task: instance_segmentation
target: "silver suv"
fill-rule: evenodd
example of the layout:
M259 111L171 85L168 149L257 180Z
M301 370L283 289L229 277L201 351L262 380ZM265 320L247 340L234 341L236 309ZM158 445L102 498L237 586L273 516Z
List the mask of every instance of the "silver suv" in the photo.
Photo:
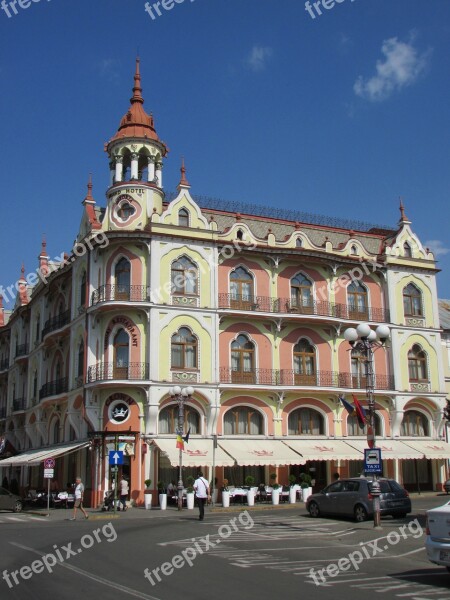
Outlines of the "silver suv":
M318 517L322 515L330 515L354 517L356 521L361 522L373 515L373 498L371 491L372 479L360 478L341 479L331 484L318 493L310 495L306 503L306 507L311 517ZM395 517L404 517L411 512L411 502L408 492L393 479L378 479L381 489L380 502L380 509L381 515L391 515Z

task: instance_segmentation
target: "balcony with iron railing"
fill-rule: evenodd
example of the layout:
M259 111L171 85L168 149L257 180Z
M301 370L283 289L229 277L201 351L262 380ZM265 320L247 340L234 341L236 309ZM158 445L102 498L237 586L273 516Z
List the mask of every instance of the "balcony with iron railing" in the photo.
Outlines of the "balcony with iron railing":
M64 327L70 323L70 309L65 311L54 317L47 320L43 329L42 334L42 339L47 335L52 332L60 329Z
M132 362L127 365L121 366L117 366L113 363L99 363L88 368L87 383L112 380L138 380L140 381L149 379L149 363L144 363Z
M28 347L28 343L24 343L24 344L17 345L16 348L15 358L17 358L25 356L29 353Z
M57 395L64 394L68 392L68 378L64 377L47 383L42 386L39 393L39 398L41 399L52 396Z
M142 285L131 285L127 286L121 285L107 285L103 285L92 293L92 306L104 302L114 301L119 302L149 302L149 295L147 291L147 287Z
M296 302L289 298L279 298L262 296L238 295L227 293L219 293L219 309L273 313L280 313L288 315L296 315L328 317L353 321L389 322L390 318L390 311L387 309L370 307L358 308L352 305L335 303L324 301Z
M26 398L16 398L18 399L13 399L13 412L17 412L24 411L26 408Z
M337 388L362 390L366 390L367 379L351 373L342 373L334 371L318 371L309 375L296 373L293 369L285 369L279 370L258 368L247 371L236 371L229 367L220 367L220 382L226 384L253 385L279 386L282 387L306 387ZM393 390L395 385L394 381L394 377L383 375L374 375L374 388L378 390Z

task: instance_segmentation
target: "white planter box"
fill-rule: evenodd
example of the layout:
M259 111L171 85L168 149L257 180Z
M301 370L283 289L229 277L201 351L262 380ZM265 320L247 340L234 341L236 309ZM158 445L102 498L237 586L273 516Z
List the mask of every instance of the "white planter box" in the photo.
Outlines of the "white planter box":
M272 492L272 503L273 505L277 505L279 504L280 492L280 488L276 489L273 489Z
M191 510L194 509L194 493L188 493L186 494L187 500L187 509Z
M166 510L167 508L167 494L159 494L159 499L160 509L162 510Z
M254 490L248 490L247 494L247 498L248 506L254 506L255 500L255 494Z
M222 506L225 507L229 507L230 505L230 492L228 491L223 491L222 494Z
M312 488L310 487L308 488L302 488L302 499L305 503L306 502L308 498L312 493Z
M295 488L291 487L289 490L289 500L290 504L295 504L296 502L296 497L297 491Z
M144 505L146 510L147 510L151 509L152 503L152 494L150 493L145 493L144 496Z

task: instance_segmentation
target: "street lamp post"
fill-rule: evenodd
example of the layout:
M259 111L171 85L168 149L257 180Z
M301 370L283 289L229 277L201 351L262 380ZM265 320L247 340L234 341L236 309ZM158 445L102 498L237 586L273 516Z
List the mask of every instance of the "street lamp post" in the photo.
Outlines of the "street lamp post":
M366 393L369 415L369 424L372 431L373 439L373 447L376 447L375 432L375 405L374 392L375 384L374 380L373 357L374 349L382 347L390 336L390 331L388 326L384 325L379 325L375 331L366 323L361 323L356 328L349 328L344 331L344 339L349 342L353 349L357 349L363 353L365 357ZM373 499L374 527L380 528L380 503L379 498L381 491L377 477L374 473L374 478L371 491Z
M193 395L195 391L193 387L189 386L183 389L179 386L175 386L169 389L170 396L178 403L178 420L177 435L183 436L184 430L184 402ZM184 488L182 472L182 454L183 450L180 445L179 452L179 473L177 489L178 491L178 510L181 511L183 506L183 490Z

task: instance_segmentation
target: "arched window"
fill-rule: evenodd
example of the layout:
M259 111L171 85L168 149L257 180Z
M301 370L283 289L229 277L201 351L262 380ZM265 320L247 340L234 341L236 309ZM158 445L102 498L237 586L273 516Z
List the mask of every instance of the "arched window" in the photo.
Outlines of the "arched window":
M54 422L53 427L53 432L52 430L53 436L53 444L56 444L60 442L60 425L59 420L56 419Z
M288 420L288 431L289 435L324 435L324 420L322 415L316 410L309 408L299 408L290 413Z
M184 256L172 263L171 272L172 294L183 295L197 295L197 285L198 273L197 268L194 263Z
M295 385L310 385L315 384L316 380L315 373L316 375L315 354L314 347L305 339L301 339L294 347L294 379Z
M406 436L429 436L429 429L428 420L425 415L417 411L410 410L405 412L402 422L401 429L401 435Z
M77 373L77 377L82 377L84 372L84 342L80 340L80 343L78 347L78 356Z
M232 379L232 383L255 383L254 354L254 345L245 335L241 334L231 345L231 357Z
M255 409L247 407L236 407L227 411L224 417L224 435L263 435L263 420L261 414Z
M129 261L123 256L117 263L115 267L115 274L116 292L113 299L120 300L124 300L129 301L130 297L131 266Z
M422 301L421 291L413 284L411 283L405 287L403 291L403 297L404 315L411 317L419 317L423 316Z
M187 328L183 327L171 337L171 365L172 369L197 369L197 358L198 354L197 341L196 337L192 335L191 331Z
M80 284L80 299L79 306L83 308L86 304L86 271L83 271Z
M312 282L307 277L302 274L298 274L291 279L291 311L306 313L313 313L313 299Z
M303 247L303 242L301 238L297 238L296 241L296 247L299 248Z
M236 236L238 240L242 241L243 239L243 232L240 228L239 230L238 228Z
M412 257L412 250L411 245L407 242L405 242L403 246L404 254L405 257Z
M60 359L59 358L56 365L55 374L55 378L56 380L60 380L62 377L62 364Z
M254 303L254 298L253 277L247 270L242 267L239 267L230 274L231 307L243 310L251 310Z
M356 416L348 415L347 418L347 435L352 436L366 436L367 434L368 425L366 424L364 428L361 428L358 423L358 420ZM375 413L375 436L382 436L381 424L381 420L378 414Z
M178 428L178 405L169 405L161 410L159 414L159 434L172 434L177 432ZM200 424L200 414L196 409L188 405L185 405L184 412L184 434L190 429L190 433L194 435L201 433Z
M178 215L178 225L184 227L189 227L189 211L184 208L183 208L179 210Z
M367 319L368 317L367 289L358 281L354 281L347 287L347 291L349 314L349 318L354 320Z
M360 389L366 387L367 379L367 372L366 368L367 360L366 354L360 350L354 348L351 352L351 363L352 385L353 389Z
M358 250L357 246L353 245L351 247L351 254L354 255L358 255Z
M409 378L410 382L428 381L427 362L427 355L421 348L417 343L411 349L408 354L408 358Z
M113 344L114 348L113 379L128 379L129 350L129 337L124 329L120 329L115 336Z

